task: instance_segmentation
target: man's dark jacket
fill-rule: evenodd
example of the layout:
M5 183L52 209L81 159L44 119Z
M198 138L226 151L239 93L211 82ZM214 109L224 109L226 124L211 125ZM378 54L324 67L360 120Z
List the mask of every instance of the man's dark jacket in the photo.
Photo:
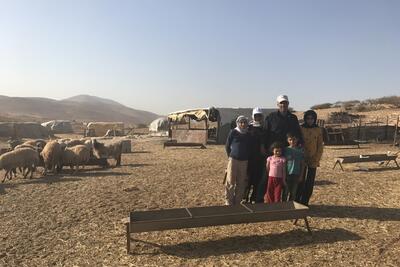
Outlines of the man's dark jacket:
M277 111L271 113L267 116L265 120L266 138L266 149L270 149L271 144L278 141L284 144L288 145L287 140L287 136L286 136L289 132L294 134L294 135L298 136L299 142L297 143L302 144L303 140L300 127L297 116L288 111L285 115Z

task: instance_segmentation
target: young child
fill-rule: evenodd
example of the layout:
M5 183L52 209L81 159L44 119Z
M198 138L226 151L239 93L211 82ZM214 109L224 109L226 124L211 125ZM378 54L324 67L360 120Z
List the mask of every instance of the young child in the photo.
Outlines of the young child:
M271 203L280 202L281 200L282 189L286 186L286 160L283 156L283 151L284 145L278 142L272 144L271 148L273 155L267 158L266 166L266 170L268 177L268 183L265 196L264 197L264 203Z
M287 161L287 174L286 183L287 185L284 190L283 197L283 201L294 201L296 197L297 188L299 183L303 177L304 167L304 154L302 149L298 146L298 142L299 138L292 133L287 133L287 141L289 146L285 148L284 153L285 157Z
M312 110L309 110L304 113L304 124L301 125L301 129L304 140L304 151L305 163L304 180L299 185L296 200L298 202L308 206L310 198L312 194L313 190L317 167L319 167L320 162L323 152L323 136L321 128L317 124L317 116L316 112Z
M250 137L247 130L248 124L247 118L243 116L239 116L236 121L237 127L231 130L227 139L226 146L226 152L229 158L228 162L226 179L225 184L225 191L226 205L235 205L239 204L244 196L246 187L248 183L248 164L250 140Z

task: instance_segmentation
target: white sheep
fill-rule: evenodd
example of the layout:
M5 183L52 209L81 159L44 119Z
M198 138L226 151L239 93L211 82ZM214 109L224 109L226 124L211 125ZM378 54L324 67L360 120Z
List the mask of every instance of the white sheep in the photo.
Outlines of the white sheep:
M39 156L38 152L32 149L28 148L21 148L16 150L5 153L0 156L0 169L4 169L6 172L2 181L3 183L6 178L12 179L12 171L18 168L25 169L29 169L24 175L24 179L31 172L30 178L32 178L35 170L39 162ZM8 176L10 173L11 177Z
M39 147L33 146L29 144L24 143L16 146L15 146L14 150L15 150L23 148L28 148L34 150L39 154L41 150L41 148ZM13 169L10 173L12 178L13 173L15 177L17 176L17 172L16 169ZM24 176L25 174L26 168L21 168L20 166L19 170ZM40 158L39 159L40 161ZM29 170L28 171L29 173Z
M30 140L23 143L22 145L30 145L36 147L40 149L40 151L44 148L47 142L45 140L41 139L37 139L33 140Z
M40 154L42 156L44 164L44 173L42 174L46 175L48 169L51 169L53 173L56 173L56 167L60 167L61 156L62 152L61 145L56 141L49 141L45 146Z
M73 169L74 165L76 167L74 172L76 173L79 169L79 165L82 165L84 169L85 164L89 161L90 157L90 150L84 145L77 145L72 147L67 147L63 150L61 159L62 165L65 165L70 166L73 171Z
M36 147L32 145L23 143L24 144L22 144L15 146L14 150L20 149L23 148L28 148L38 151L38 147Z
M73 147L79 145L84 145L85 141L84 139L74 139L70 140L66 142L65 142L67 147Z

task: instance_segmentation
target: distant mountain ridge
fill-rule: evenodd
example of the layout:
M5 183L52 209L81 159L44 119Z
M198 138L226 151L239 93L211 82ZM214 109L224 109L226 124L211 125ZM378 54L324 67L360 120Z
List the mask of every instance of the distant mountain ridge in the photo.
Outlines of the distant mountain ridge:
M123 105L113 100L87 95L79 95L61 100L56 100L48 98L36 97L10 97L0 95L0 113L1 117L21 117L36 121L43 121L56 119L63 120L92 121L119 121L130 124L148 124L152 121L161 116L154 113L146 111L134 109Z

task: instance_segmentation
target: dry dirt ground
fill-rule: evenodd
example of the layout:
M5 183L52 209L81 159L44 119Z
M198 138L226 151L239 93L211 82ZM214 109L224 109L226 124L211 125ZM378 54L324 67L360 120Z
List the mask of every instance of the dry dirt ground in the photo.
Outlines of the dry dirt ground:
M42 177L37 172L33 180L17 178L0 185L0 266L400 266L400 170L395 168L392 162L387 169L375 163L363 163L362 167L369 167L369 171L358 171L357 164L345 164L345 172L338 169L332 170L333 158L340 155L355 155L395 150L388 145L368 144L359 149L352 147L326 147L310 206L312 213L310 224L314 233L310 237L302 226L296 227L289 221L248 224L145 233L131 235L139 242L133 242L133 255L126 255L125 227L121 221L132 210L148 210L166 208L218 205L224 204L222 179L227 160L223 146L209 145L207 149L189 148L161 148L162 139L150 138L133 139L133 153L123 155L122 167L103 170L95 167L88 167L76 176L66 171L62 175Z

